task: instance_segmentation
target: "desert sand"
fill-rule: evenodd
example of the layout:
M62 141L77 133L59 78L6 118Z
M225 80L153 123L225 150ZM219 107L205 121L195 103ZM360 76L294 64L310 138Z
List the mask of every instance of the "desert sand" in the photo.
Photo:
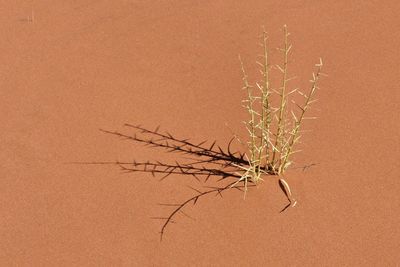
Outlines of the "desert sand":
M2 130L0 134L0 266L396 266L400 263L399 196L399 68L400 56L398 45L400 41L398 1L156 1L97 0L37 1L5 1L0 11L2 37L0 41L0 111ZM277 185L277 179L268 177L256 188L250 188L245 201L241 192L226 192L223 197L206 197L186 211L193 219L180 215L159 242L161 222L150 218L168 214L169 208L157 204L180 202L194 193L186 185L202 187L193 177L173 175L161 182L147 173L122 173L117 166L67 164L76 161L156 160L174 161L177 155L146 147L102 133L99 129L124 131L123 123L140 124L152 129L160 125L160 130L198 142L215 140L224 148L234 132L244 136L245 130L241 122L247 115L240 102L244 98L238 54L242 56L251 79L257 79L256 56L260 51L257 44L262 24L268 30L273 46L281 43L281 27L288 24L293 46L293 61L290 66L290 73L299 77L292 84L307 89L313 65L321 56L324 60L324 78L312 113L320 118L305 125L311 132L305 134L301 146L303 152L295 157L298 166L316 163L312 168L288 170L286 177L298 202L297 206L279 214L288 201Z

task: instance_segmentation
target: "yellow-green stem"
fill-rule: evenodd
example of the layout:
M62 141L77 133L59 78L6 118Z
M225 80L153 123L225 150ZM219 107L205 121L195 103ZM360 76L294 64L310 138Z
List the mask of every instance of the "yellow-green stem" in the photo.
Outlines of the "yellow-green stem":
M312 86L311 87L310 92L306 99L306 103L305 103L303 108L302 109L299 117L295 123L295 125L292 131L291 132L291 139L288 145L288 148L281 164L279 167L279 173L283 173L284 172L286 163L287 163L292 151L294 146L297 141L298 134L301 126L301 124L304 118L305 113L309 107L317 88L317 84L321 73L322 65L322 61L317 65L318 67L317 73L315 75L313 74Z
M277 162L275 162L277 153L281 153L281 143L282 135L284 131L284 117L286 102L286 91L287 73L288 55L289 49L288 38L288 34L286 24L284 27L284 39L285 45L283 50L284 56L284 62L283 67L281 70L283 73L281 88L280 95L281 95L281 99L279 109L278 123L275 144L275 148L273 152L272 160L271 165L275 166Z

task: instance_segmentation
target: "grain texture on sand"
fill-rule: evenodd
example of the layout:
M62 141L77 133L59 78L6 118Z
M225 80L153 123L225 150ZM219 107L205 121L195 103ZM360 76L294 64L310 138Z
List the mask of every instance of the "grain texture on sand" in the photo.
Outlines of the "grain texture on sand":
M399 146L398 94L399 60L398 1L259 1L131 1L115 0L45 1L5 1L0 10L1 39L0 44L0 109L2 128L0 135L0 266L85 266L92 265L129 266L227 266L332 265L341 266L374 265L393 266L399 262ZM315 130L304 136L301 154L296 158L299 165L318 163L306 171L290 170L285 177L298 203L295 208L278 213L288 200L280 190L277 179L266 180L258 189L249 190L245 202L240 192L225 193L223 199L216 197L201 199L188 213L194 220L182 216L168 230L163 241L159 243L160 222L149 218L164 215L169 209L156 204L179 201L193 193L185 185L197 186L195 179L187 177L170 177L160 184L148 174L124 174L114 167L68 165L63 162L144 159L174 160L176 155L159 153L101 133L98 129L119 130L123 123L142 124L154 129L158 125L179 137L200 141L217 139L223 145L230 140L231 132L225 124L241 135L246 134L240 121L247 117L240 104L242 98L240 65L236 58L240 52L252 79L257 74L254 62L261 25L265 25L272 39L280 42L282 24L287 24L290 29L294 53L289 72L300 78L292 83L305 87L313 65L322 57L328 77L321 81L321 89L312 111L320 119L308 122L305 128Z

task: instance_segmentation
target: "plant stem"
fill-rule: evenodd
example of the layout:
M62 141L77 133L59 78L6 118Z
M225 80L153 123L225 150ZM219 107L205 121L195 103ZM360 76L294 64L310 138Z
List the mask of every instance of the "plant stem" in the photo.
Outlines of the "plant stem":
M261 145L262 150L260 152L260 163L264 147L265 145L265 151L266 167L269 163L269 156L270 158L269 152L270 142L270 126L271 120L270 115L269 96L270 92L269 73L268 50L267 45L267 41L268 37L266 32L264 29L263 34L263 42L264 56L263 69L262 74L263 72L262 101L262 116L261 120L262 127L261 125L262 130Z
M247 77L242 60L239 55L239 58L241 65L243 76L244 87L242 88L247 90L248 98L246 107L250 115L250 121L246 122L246 127L250 135L250 140L248 144L249 152L250 152L249 163L250 166L253 170L253 175L250 176L255 179L253 181L259 177L258 173L259 171L259 161L256 157L256 153L260 150L257 146L257 140L255 120L256 120L255 116L255 112L253 104L254 104L255 98L252 94L252 86L248 82Z
M283 173L284 169L285 171L285 166L288 161L291 154L292 154L293 148L295 144L298 140L298 135L304 116L310 105L313 101L314 95L318 87L317 86L318 81L321 75L321 71L322 67L323 64L321 59L320 58L320 63L315 65L318 67L317 72L315 75L313 72L313 78L311 81L312 85L309 93L306 97L306 102L303 107L298 106L301 110L300 117L296 120L295 118L295 125L291 132L291 138L286 152L282 162L279 169L279 173Z
M273 153L271 165L275 166L277 162L275 162L277 153L281 153L282 143L282 135L284 132L284 122L285 122L284 118L286 103L286 95L287 71L288 59L288 55L290 48L288 41L288 37L289 35L287 31L287 27L288 26L284 25L284 48L282 49L284 56L284 60L283 67L280 69L283 74L280 94L281 98L279 109L279 114L278 121L276 138L275 143L275 148L273 149Z

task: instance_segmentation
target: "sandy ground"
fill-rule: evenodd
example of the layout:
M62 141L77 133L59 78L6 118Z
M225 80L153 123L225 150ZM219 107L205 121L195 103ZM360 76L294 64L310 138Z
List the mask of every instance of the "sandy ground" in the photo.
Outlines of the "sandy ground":
M399 264L399 128L399 54L400 30L398 1L149 1L106 0L26 1L4 1L0 10L1 32L0 49L0 111L2 130L0 134L0 266L319 266L395 266ZM241 89L241 76L237 54L241 54L251 78L255 79L257 44L261 24L266 26L274 43L279 44L282 24L288 24L294 49L290 72L300 78L292 83L306 88L313 64L322 56L328 76L322 82L314 115L321 117L305 127L314 130L304 137L303 152L297 159L299 165L318 163L306 171L288 171L287 178L299 202L298 206L279 214L286 201L275 180L268 179L256 189L250 190L245 201L240 192L227 192L223 199L216 197L203 198L194 208L187 211L195 220L180 216L168 230L163 241L159 242L161 222L149 218L167 214L170 208L157 206L161 202L178 202L193 194L185 185L200 186L192 177L171 176L162 183L148 174L122 174L117 167L72 165L65 162L146 159L174 160L175 155L161 153L102 133L97 129L122 130L125 122L143 125L152 129L159 125L176 136L196 141L217 140L223 147L230 140L232 130L240 134L245 134L241 121L247 116L239 104L245 93Z

